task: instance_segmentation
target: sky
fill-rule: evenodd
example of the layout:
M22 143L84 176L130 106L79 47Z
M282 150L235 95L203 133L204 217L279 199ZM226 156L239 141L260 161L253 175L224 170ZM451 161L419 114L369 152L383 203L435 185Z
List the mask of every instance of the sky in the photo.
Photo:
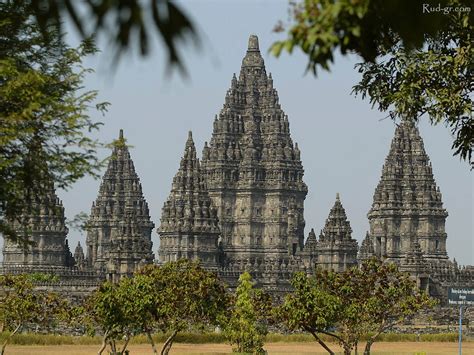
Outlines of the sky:
M109 142L118 137L119 129L124 129L124 134L131 147L131 153L155 227L159 226L161 209L170 191L172 179L179 166L188 131L192 130L199 155L205 142L210 140L214 116L220 112L234 72L238 75L250 33L258 36L267 71L272 73L274 85L278 92L282 108L288 116L292 139L299 144L305 174L304 179L309 189L305 204L306 236L313 227L317 234L322 228L338 192L353 230L353 237L361 241L369 227L367 216L396 125L384 113L372 109L368 101L350 94L352 86L357 83L360 76L354 68L360 58L337 56L330 72L320 72L317 78L305 72L307 58L299 51L276 58L267 51L273 42L284 38L284 34L271 31L279 20L288 21L288 1L196 1L183 2L183 7L198 27L203 44L200 50L189 44L182 51L189 77L185 78L175 71L169 76L164 49L157 39L151 55L145 58L129 55L122 57L117 68L110 69L112 52L107 42L99 40L100 54L86 61L86 65L96 70L85 81L86 88L99 90L99 100L108 101L111 105L105 117L91 111L92 117L105 122L98 135L101 140ZM467 164L451 154L452 137L445 125L431 126L425 119L419 126L426 150L432 162L435 179L442 192L444 205L449 214L446 223L448 255L462 264L474 264L473 221L473 201L474 180ZM67 191L58 191L69 219L81 211L89 213L93 201L97 197L100 181L85 177ZM71 230L68 237L72 250L79 241L85 245L85 235ZM153 250L157 255L158 236L155 229L152 236ZM78 42L73 30L67 39L73 44ZM111 152L104 149L99 152L103 159Z

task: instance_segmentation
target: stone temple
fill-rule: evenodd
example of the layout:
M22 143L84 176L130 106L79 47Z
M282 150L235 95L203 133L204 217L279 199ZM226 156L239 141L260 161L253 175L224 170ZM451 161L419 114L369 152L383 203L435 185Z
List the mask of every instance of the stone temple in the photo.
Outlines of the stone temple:
M34 244L25 248L10 241L4 241L2 273L49 272L57 274L62 282L55 287L80 297L106 279L116 281L131 274L145 264L166 262L183 258L200 260L204 267L214 271L233 288L242 271L249 271L260 286L275 294L282 294L290 289L289 281L293 272L300 271L312 274L316 267L338 271L357 265L363 260L375 256L389 262L397 263L400 269L410 273L422 289L443 300L449 286L474 287L474 266L461 267L447 257L445 223L448 213L443 207L441 191L436 184L430 162L417 127L409 120L402 120L396 129L368 215L370 229L359 247L338 193L318 238L312 228L305 240L304 202L308 192L298 144L292 141L288 117L281 107L271 74L267 74L256 36L251 35L238 78L234 73L222 108L214 119L212 136L203 148L200 161L191 133L184 144L184 152L172 182L169 196L163 205L160 224L157 229L160 245L154 258L152 236L154 227L140 181L121 130L114 147L96 199L92 204L84 250L79 242L72 256L67 242L64 209L52 186L45 190L44 196L38 196L31 209L11 225L20 232L29 231Z

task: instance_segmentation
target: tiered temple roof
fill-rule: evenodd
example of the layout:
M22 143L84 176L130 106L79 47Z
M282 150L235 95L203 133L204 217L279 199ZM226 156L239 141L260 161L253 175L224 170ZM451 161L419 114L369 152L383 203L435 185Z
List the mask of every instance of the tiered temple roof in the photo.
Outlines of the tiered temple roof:
M436 261L447 259L446 244L445 221L448 214L443 206L441 193L434 180L432 168L417 127L410 119L403 119L396 129L389 153L384 164L380 181L375 191L372 207L368 214L370 226L370 232L376 255L400 263L414 243L419 243L424 257Z
M160 241L159 258L161 262L176 260L181 258L194 259L200 259L205 266L212 267L217 267L218 259L218 240L220 232L218 225L217 212L212 203L205 186L204 178L201 172L200 163L197 158L196 151L191 132L190 131L178 172L173 179L172 188L169 196L162 209L161 224L158 230Z
M87 263L96 269L106 272L109 278L115 278L130 274L143 263L151 263L153 259L151 236L154 225L150 218L148 205L143 195L141 183L137 174L122 132L120 129L119 139L114 142L113 151L101 183L98 196L92 207L87 232ZM125 253L120 253L122 245L126 245L131 248Z
M3 250L3 267L19 265L26 266L42 266L61 267L72 266L74 262L66 240L68 229L65 224L64 206L56 194L52 183L47 183L42 192L32 197L28 210L23 212L18 218L11 222L11 225L18 235L27 237L31 244L27 245L21 245L16 242L9 239L5 239Z
M327 269L331 269L337 271L342 271L350 267L357 265L357 257L358 245L356 240L351 237L352 230L348 221L345 210L340 200L339 194L337 194L335 203L331 209L324 228L321 232L317 246L317 262L318 266Z
M252 34L249 39L247 52L243 60L239 77L233 76L223 107L214 122L212 137L209 144L204 146L202 169L205 175L208 192L218 211L223 246L227 261L243 264L247 258L275 258L279 260L295 254L303 248L304 232L303 203L308 190L302 178L304 173L297 144L294 144L290 136L288 118L281 108L271 75L267 75L263 59L259 49L258 38Z

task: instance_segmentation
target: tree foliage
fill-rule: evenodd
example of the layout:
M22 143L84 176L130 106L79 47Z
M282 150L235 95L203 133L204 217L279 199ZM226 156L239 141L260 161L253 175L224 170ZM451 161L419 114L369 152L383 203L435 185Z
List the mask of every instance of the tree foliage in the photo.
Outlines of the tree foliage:
M415 283L408 274L400 273L395 264L383 263L373 258L363 263L360 268L355 267L340 273L318 269L314 277L310 277L302 273L296 274L292 282L295 291L288 296L278 312L281 318L290 329L299 329L310 333L330 354L334 353L318 334L324 334L334 337L343 348L345 354L350 354L353 349L357 347L362 335L369 333L373 334L368 340L365 350L366 355L370 353L370 347L380 334L390 329L396 324L417 313L420 309L433 306L435 302L424 292L418 289Z
M178 66L184 73L184 65L178 49L180 42L190 41L199 46L199 37L196 29L190 17L174 2L170 0L149 0L145 1L135 0L122 1L118 0L90 0L79 2L71 0L30 0L30 6L36 22L44 36L48 36L48 26L53 25L61 28L66 18L71 18L76 29L85 39L95 35L106 35L107 42L115 45L117 58L125 50L133 50L133 42L138 43L137 49L141 55L147 55L150 51L150 38L157 33L167 51L169 64Z
M196 327L216 326L226 313L229 301L228 295L224 286L215 273L203 269L198 262L182 259L175 262L169 262L161 266L147 266L139 273L150 278L153 282L154 298L156 305L154 313L155 324L159 330L170 334L161 351L162 355L167 354L171 348L175 337L180 331L187 329L191 324Z
M31 326L36 325L46 328L53 328L59 320L64 319L63 316L68 306L67 302L55 293L36 289L35 282L50 280L54 279L48 275L36 274L27 274L11 275L7 274L5 275L0 275L0 332L5 331L11 332L0 349L0 354L4 355L6 347L12 336L20 331L27 325Z
M101 165L96 155L99 143L91 137L91 132L98 129L101 123L92 119L88 113L95 103L95 108L102 112L106 109L107 103L96 103L97 92L84 90L83 79L92 70L82 67L83 56L94 54L97 50L93 42L89 40L83 42L79 48L70 48L64 42L56 26L49 26L41 29L34 20L34 13L29 1L5 1L0 4L0 132L0 232L10 239L19 238L24 240L26 236L18 236L10 226L10 222L31 209L32 201L53 183L58 188L67 188L81 177L90 174L96 176Z
M188 329L190 325L203 327L213 325L217 325L219 320L223 318L229 301L225 288L214 273L204 270L198 263L185 260L181 260L160 266L149 265L138 272L132 277L122 279L116 284L105 282L89 299L84 310L83 322L91 329L100 331L104 339L99 353L103 352L108 344L113 353L124 354L130 337L144 332L147 336L156 355L157 350L151 335L154 330L158 329L170 335L162 347L161 354L167 354L171 348L175 337L179 332ZM125 343L119 351L117 341L125 338Z
M244 353L261 354L265 353L263 347L265 335L269 332L264 320L269 313L271 305L270 299L262 290L254 288L254 283L251 276L248 272L244 272L240 277L229 319L224 323L224 334L229 341L231 345L235 345L234 352Z
M448 28L436 37L426 36L426 43L424 49L408 51L400 46L394 46L376 63L365 62L357 65L359 71L362 75L361 81L353 87L353 92L369 99L371 103L381 111L388 111L393 119L406 117L416 121L426 115L432 124L444 123L450 129L454 139L452 146L454 153L474 167L472 152L474 144L474 119L473 112L474 102L473 98L474 82L474 21L470 20L469 13L454 12L444 16L451 19Z
M334 53L339 49L342 55L357 53L364 61L358 66L362 81L354 87L354 93L368 98L372 104L382 111L389 111L392 118L409 118L416 121L423 116L428 116L432 124L443 122L449 127L454 137L452 148L454 152L473 166L472 151L474 140L473 101L474 69L474 13L471 0L417 0L413 1L379 0L305 0L291 4L292 22L288 31L288 38L274 43L271 50L278 57L284 49L291 53L295 47L300 48L308 57L307 69L316 74L319 67L328 70L334 59ZM285 30L281 25L276 29Z
M103 337L103 341L100 349L98 353L102 354L108 344L110 346L111 354L125 354L128 343L131 337L141 332L142 317L146 317L141 309L136 309L142 300L133 298L132 295L136 295L134 285L127 279L123 279L120 283L116 284L109 282L103 283L89 298L84 309L84 316L85 324L94 332L98 327ZM122 348L118 350L117 343L119 339L125 339L125 343Z

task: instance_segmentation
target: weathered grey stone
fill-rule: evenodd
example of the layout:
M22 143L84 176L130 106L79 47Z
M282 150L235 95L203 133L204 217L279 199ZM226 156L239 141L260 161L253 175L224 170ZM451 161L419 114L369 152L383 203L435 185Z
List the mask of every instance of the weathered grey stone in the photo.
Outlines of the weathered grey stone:
M436 261L447 260L446 243L445 221L448 214L444 208L441 198L441 193L434 179L431 164L424 148L418 129L410 119L403 119L396 129L389 153L385 161L380 182L376 188L372 207L368 214L370 226L370 232L376 255L399 264L411 249L412 243L416 242L420 245L424 258Z
M29 245L21 245L16 242L9 239L4 239L3 254L3 266L24 266L35 267L48 266L61 267L72 266L74 262L66 240L68 229L65 224L64 208L55 191L52 183L45 186L44 193L32 197L32 202L28 210L23 212L20 216L10 223L12 227L18 235L27 236L31 244Z
M143 195L141 183L136 172L123 136L124 131L120 130L119 140L114 145L112 154L109 160L108 167L103 177L98 196L92 206L87 228L87 264L100 272L105 273L110 280L117 280L124 276L129 276L141 265L153 262L151 234L155 224L150 219L148 205Z
M171 192L162 209L161 223L158 232L160 236L159 261L164 262L177 260L182 258L199 260L208 268L217 268L219 255L218 240L220 232L218 224L217 211L212 205L211 200L205 186L204 178L201 172L200 163L196 155L196 151L191 132L189 133L184 152L179 169L173 180Z
M357 265L357 259L358 245L356 240L351 237L352 230L341 202L338 194L337 194L335 203L330 212L324 228L321 232L318 243L316 244L317 266L327 270L342 271L346 269Z

